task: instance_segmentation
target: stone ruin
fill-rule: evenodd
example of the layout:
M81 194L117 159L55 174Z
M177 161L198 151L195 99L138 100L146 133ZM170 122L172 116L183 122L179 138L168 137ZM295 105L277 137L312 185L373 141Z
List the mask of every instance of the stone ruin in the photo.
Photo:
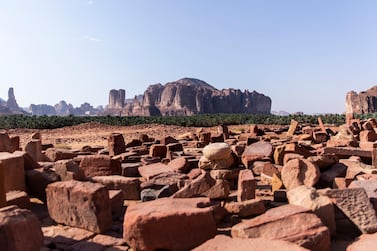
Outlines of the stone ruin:
M115 132L108 136L108 147L86 146L77 150L65 150L43 143L41 133L32 134L26 145L21 147L19 138L4 132L0 133L0 249L5 251L24 250L96 250L105 251L128 250L339 250L374 250L377 242L377 121L370 119L364 121L352 120L335 131L325 127L319 117L319 126L300 125L296 120L288 127L280 127L273 130L254 125L242 131L233 131L222 125L215 132L207 129L199 129L196 134L188 133L175 138L167 135L159 139L151 138L146 134L125 143L123 135Z

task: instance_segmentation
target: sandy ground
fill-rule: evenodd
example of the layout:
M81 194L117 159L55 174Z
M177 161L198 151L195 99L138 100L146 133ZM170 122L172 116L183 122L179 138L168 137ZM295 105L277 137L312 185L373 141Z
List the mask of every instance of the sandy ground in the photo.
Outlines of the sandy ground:
M94 146L107 146L107 139L111 133L119 133L123 134L126 143L133 139L138 138L143 134L144 134L157 139L167 136L177 137L178 136L187 133L196 133L200 130L216 133L217 127L200 128L196 127L185 127L151 124L131 126L112 126L96 123L86 123L81 125L52 129L37 130L33 129L14 129L8 130L9 136L20 136L20 145L23 149L25 145L30 139L32 135L37 132L42 133L42 144L52 144L56 147L59 147L71 149L78 149L85 145ZM250 125L234 125L229 126L229 130L238 131L247 131L250 127Z

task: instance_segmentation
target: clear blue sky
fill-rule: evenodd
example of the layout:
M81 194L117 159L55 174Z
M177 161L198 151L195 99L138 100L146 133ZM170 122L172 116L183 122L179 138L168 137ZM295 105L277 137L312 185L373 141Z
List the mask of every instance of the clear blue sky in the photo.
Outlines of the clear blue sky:
M108 104L108 90L124 88L128 98L143 92L149 84L164 83L186 77L199 78L219 89L232 88L255 90L271 97L273 110L284 110L289 112L302 111L306 113L342 113L345 109L344 104L346 92L350 90L361 91L377 85L377 1L319 0L243 0L132 0L0 0L0 97L6 100L8 87L13 86L18 103L23 106L44 103L52 105L63 99L76 106L86 101L95 106Z

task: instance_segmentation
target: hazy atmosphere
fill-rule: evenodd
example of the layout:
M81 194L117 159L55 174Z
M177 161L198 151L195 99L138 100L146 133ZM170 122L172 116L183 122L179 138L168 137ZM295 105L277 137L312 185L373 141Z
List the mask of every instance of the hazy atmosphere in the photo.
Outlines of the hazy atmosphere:
M0 97L6 100L8 87L13 87L19 105L27 107L31 104L54 104L61 100L77 105L88 102L95 106L107 104L109 89L125 89L127 98L143 93L149 84L170 82L185 77L191 77L203 80L219 89L231 88L255 90L272 98L272 110L278 111L314 113L344 113L345 94L350 90L363 91L377 84L376 60L377 56L377 1L246 1L213 1L192 0L188 1L166 0L157 1L79 0L50 1L44 0L23 1L19 0L0 0Z

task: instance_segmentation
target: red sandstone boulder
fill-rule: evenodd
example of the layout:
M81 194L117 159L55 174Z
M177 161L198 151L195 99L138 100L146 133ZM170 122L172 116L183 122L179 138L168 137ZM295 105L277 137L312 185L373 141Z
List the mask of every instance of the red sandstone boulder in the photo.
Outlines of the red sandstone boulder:
M71 226L78 227L98 233L104 232L110 228L112 223L111 208L111 203L109 197L108 191L105 186L97 183L87 182L83 182L72 180L71 181L57 182L51 184L46 188L47 201L47 205L50 216L53 220L59 223Z
M214 237L217 231L215 221L213 215L213 209L209 207L210 203L209 199L205 198L177 199L164 198L156 200L132 205L128 207L124 218L123 233L124 238L128 244L135 250L142 250L146 251L159 250L189 250L201 244L211 238Z
M330 250L330 233L327 227L325 227L319 218L308 209L292 205L286 205L275 208L269 210L264 214L252 219L244 221L232 227L232 237L247 238L260 238L284 240L292 242L309 249L313 251L326 251Z
M16 206L9 206L0 209L0 249L3 251L39 251L39 250L43 244L43 236L38 218L30 211L25 209L20 209Z
M284 185L287 189L291 189L301 185L314 186L318 181L321 175L318 166L313 163L305 159L292 159L286 163L282 169L281 173L281 177Z

